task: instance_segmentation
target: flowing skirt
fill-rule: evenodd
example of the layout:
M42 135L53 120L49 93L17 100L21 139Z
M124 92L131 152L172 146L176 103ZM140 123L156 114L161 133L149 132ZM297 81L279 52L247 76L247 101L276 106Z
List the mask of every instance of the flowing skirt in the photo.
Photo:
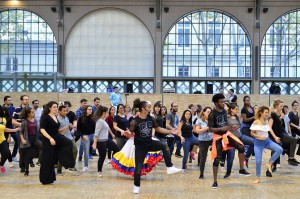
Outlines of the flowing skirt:
M134 175L135 165L135 150L134 139L132 136L126 143L120 152L116 153L112 158L111 164L113 168L115 168L118 172L123 173L126 175ZM161 151L158 151L154 152L148 152L144 161L143 168L142 166L141 176L146 174L152 171L155 166L162 160L162 153Z

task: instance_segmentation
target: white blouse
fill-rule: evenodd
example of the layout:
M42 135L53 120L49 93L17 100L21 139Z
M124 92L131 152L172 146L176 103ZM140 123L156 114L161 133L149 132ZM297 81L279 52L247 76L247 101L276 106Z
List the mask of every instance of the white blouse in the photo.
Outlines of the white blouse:
M264 137L268 138L268 131L270 131L270 127L269 124L261 125L252 124L250 128L250 130L256 131L256 134Z

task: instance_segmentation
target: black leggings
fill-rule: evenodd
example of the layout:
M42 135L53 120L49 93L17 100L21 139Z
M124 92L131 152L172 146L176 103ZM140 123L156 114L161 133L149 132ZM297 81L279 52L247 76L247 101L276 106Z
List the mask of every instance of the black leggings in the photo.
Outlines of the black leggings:
M42 142L36 137L38 136L29 136L28 138L30 145L30 147L21 149L19 151L20 158L19 163L19 167L21 168L25 168L25 172L28 171L28 166L34 157L37 151L39 153L39 157L38 161L41 162L42 152ZM28 165L26 165L27 163ZM27 167L27 171L26 169ZM28 161L30 162L27 162Z
M199 141L199 145L200 157L200 174L202 174L203 175L205 167L205 163L207 158L207 155L209 147L210 146L212 145L212 140L208 141Z
M147 143L147 145L143 145L142 147L138 146L136 146L135 151L135 163L134 180L134 185L136 186L140 186L141 171L143 166L144 160L146 156L149 151L157 151L162 150L165 163L167 167L172 167L173 165L171 161L170 150L166 143L162 141L152 141L151 143Z
M113 151L113 155L114 154L119 151L119 148L115 142L114 142L110 139L109 139L106 141L97 142L97 147L99 155L98 164L98 172L102 172L102 169L104 161L106 157L106 152L108 148L110 150Z
M213 167L214 166L218 167L221 160L222 161L223 161L222 154L223 150L222 141L224 139L220 139L216 141L217 155L217 157L215 159L213 163ZM238 153L244 153L244 149L245 150L243 145L239 143L230 137L228 135L228 139L229 143L228 145L233 147L237 149L238 151Z
M5 163L9 156L10 152L8 147L7 142L5 139L0 145L0 151L1 157L0 166L4 166Z

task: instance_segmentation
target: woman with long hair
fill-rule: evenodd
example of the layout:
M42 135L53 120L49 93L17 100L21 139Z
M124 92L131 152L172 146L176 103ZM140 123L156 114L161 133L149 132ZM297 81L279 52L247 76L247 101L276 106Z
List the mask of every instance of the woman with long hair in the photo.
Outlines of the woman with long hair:
M109 109L109 114L107 118L105 120L109 126L111 131L114 134L110 134L109 132L108 139L112 140L115 139L116 139L115 134L114 135L115 130L113 126L113 120L115 115L116 109L114 106L111 106ZM107 151L108 162L106 163L109 164L111 163L112 152L109 148Z
M33 158L35 157L34 152L38 152L39 156L39 162L41 161L42 153L41 148L42 150L42 143L38 138L38 124L36 119L35 118L35 110L29 107L25 107L21 112L20 117L23 120L21 124L20 139L20 147L19 145L20 151L19 150L20 156L20 162L24 162L24 170L25 168L24 176L28 176L29 174L29 165Z
M5 115L3 107L0 104L0 152L1 156L0 165L0 172L2 173L6 173L6 169L4 166L4 165L6 161L9 157L10 153L8 144L7 144L5 136L5 132L8 133L14 133L19 131L21 129L19 128L14 129L8 128L6 128L7 121L6 119L6 115Z
M198 114L199 116L194 127L194 132L198 134L199 146L199 156L200 174L199 179L203 179L204 177L205 162L206 162L208 150L210 148L208 147L212 145L212 138L213 140L212 134L209 130L208 123L208 116L212 110L210 107L206 107L199 113Z
M293 137L288 135L285 131L284 119L284 114L282 113L283 105L283 101L281 100L274 100L273 105L273 111L271 112L271 116L269 120L269 124L274 133L280 140L283 144L288 143L286 144L290 144L288 157L288 163L293 166L297 166L299 163L294 157L297 143L297 139ZM279 162L279 158L278 160L274 162L273 167L274 165L274 171L276 170L276 166ZM267 172L267 176L271 176L271 174Z
M130 105L126 104L125 106L124 113L126 116L127 120L129 120L131 118L132 114Z
M40 173L39 175L40 181L43 185L48 184L52 184L56 179L56 177L54 169L54 165L57 158L61 165L67 168L73 168L75 165L75 161L73 156L72 147L72 142L67 138L63 135L59 134L59 128L60 124L57 118L58 107L58 103L54 101L49 101L46 106L41 117L40 127L40 131L43 135L42 140L42 152L43 150L40 169Z
M289 115L291 130L293 138L294 137L297 135L300 136L300 129L299 122L298 107L299 105L297 101L295 100L294 100L291 105L292 106L292 110L289 112L288 117Z
M250 128L251 130L251 135L255 138L254 143L254 149L256 156L256 179L254 183L256 184L260 183L260 179L261 169L262 159L263 149L266 148L272 150L270 151L275 151L268 163L266 164L268 173L272 173L271 165L272 167L272 165L280 155L283 151L282 147L277 144L270 139L269 140L269 136L268 132L269 132L277 143L280 143L280 139L274 133L268 122L269 112L269 108L264 106L262 106L258 108L258 109L255 116L255 120L251 126Z
M87 105L84 109L82 115L80 116L78 120L77 127L78 131L82 134L83 139L82 140L83 144L84 158L84 166L82 170L83 172L87 172L88 170L88 163L90 156L90 146L93 142L94 138L95 126L95 122L93 118L92 111L92 107L91 105Z
M125 135L129 127L129 121L126 116L125 113L125 107L123 104L119 104L117 107L117 113L115 117L114 116L113 126L115 130L115 134L118 147L121 149L125 144L127 140L126 136Z
M193 134L193 133L192 112L188 109L183 112L183 113L180 121L178 127L178 136L180 137L182 144L184 153L182 163L182 172L185 173L187 169L187 164L188 156L190 152L190 149L192 145L199 145L199 141L198 140Z
M99 154L98 165L98 177L102 177L102 169L104 161L106 157L106 153L107 149L113 151L113 155L120 150L119 149L118 147L112 140L108 138L109 134L113 135L113 133L104 119L108 117L108 108L100 105L96 110L95 115L94 113L94 118L96 122L95 132L94 139L93 148L95 151L97 147L97 149Z

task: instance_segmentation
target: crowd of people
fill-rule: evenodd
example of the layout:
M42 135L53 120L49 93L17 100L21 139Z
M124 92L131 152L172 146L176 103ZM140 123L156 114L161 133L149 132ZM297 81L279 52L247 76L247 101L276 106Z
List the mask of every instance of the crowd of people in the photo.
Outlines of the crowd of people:
M135 99L132 107L124 102L116 87L110 98L110 107L102 106L98 97L94 98L94 105L89 105L87 99L80 99L80 106L75 113L70 110L72 104L68 101L61 103L51 101L39 109L39 100L33 100L30 107L28 95L20 95L20 107L13 107L11 96L4 96L4 105L0 107L0 172L6 173L5 166L14 167L13 161L19 162L20 172L28 177L30 167L40 166L40 173L39 177L42 184L52 184L56 179L56 175L62 175L62 167L72 172L78 172L76 168L76 161L83 161L84 165L81 172L89 172L89 160L99 156L97 167L98 177L103 177L103 165L107 155L108 163L117 171L134 177L134 184L133 193L140 193L141 176L150 172L162 158L167 168L167 175L179 172L185 173L189 171L188 162L196 160L199 167L199 180L205 179L205 166L209 150L211 150L211 158L213 162L213 183L212 188L218 188L218 167L225 173L224 178L228 178L231 174L236 150L238 151L239 167L239 174L246 176L251 175L247 170L250 157L255 157L256 165L255 184L260 183L262 156L265 148L270 149L272 155L266 165L266 176L270 178L280 165L280 154L288 154L288 164L297 167L299 163L295 158L295 154L300 155L299 141L300 131L298 109L298 102L294 101L291 105L291 110L280 100L275 100L270 108L265 106L252 106L250 97L246 95L243 99L244 104L240 111L234 90L230 89L230 95L227 100L222 90L212 97L213 106L207 106L190 104L188 107L184 107L182 117L178 116L178 103L172 102L170 110L159 101L154 103L153 108L151 102ZM177 158L182 158L181 168L174 167L172 161L173 154ZM12 151L8 148L12 139L15 141ZM32 163L34 158L38 158L36 164ZM75 142L80 141L79 150ZM198 152L198 158L194 156ZM19 161L17 156L19 151Z

